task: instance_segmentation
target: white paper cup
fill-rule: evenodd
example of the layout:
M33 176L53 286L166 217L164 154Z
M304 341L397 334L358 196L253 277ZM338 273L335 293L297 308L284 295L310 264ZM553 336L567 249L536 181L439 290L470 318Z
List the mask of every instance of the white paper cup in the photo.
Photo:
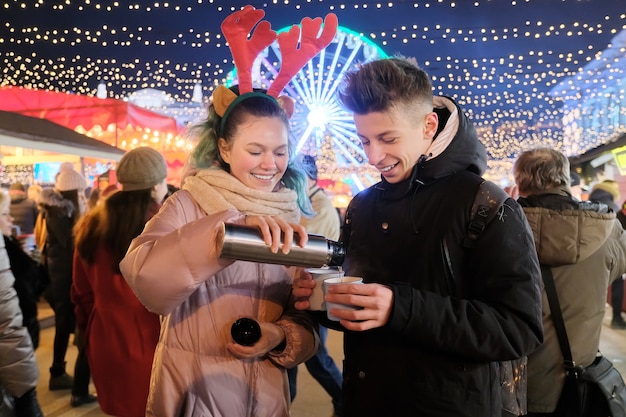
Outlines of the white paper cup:
M336 268L310 268L305 270L311 274L316 284L310 297L309 300L310 305L309 310L318 311L322 311L326 310L325 306L324 297L323 283L325 279L334 278L339 278L343 277L344 273Z
M324 287L324 295L326 295L328 286L332 285L345 284L362 284L364 280L360 277L348 276L336 278L329 278L324 280L323 289ZM346 310L358 310L362 308L362 307L344 304L325 302L326 306L327 314L328 319L335 321L341 320L330 313L331 308L336 308Z

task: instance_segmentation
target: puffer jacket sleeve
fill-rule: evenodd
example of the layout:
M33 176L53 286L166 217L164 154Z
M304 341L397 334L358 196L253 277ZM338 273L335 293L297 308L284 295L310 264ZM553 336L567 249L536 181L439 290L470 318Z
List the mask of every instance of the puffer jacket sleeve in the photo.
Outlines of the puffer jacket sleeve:
M309 359L315 355L319 346L319 333L317 325L312 316L305 311L296 310L294 306L295 300L292 296L282 316L275 324L279 325L285 333L286 338L285 343L285 348L281 351L274 351L270 352L269 357L273 362L286 368L291 368Z
M14 278L10 269L10 265L3 238L0 241L0 383L12 396L19 397L31 389L36 387L39 376L39 371L37 365L31 340L26 327L22 327L23 320L16 292L13 287Z
M133 240L126 255L120 264L120 269L124 277L138 298L149 311L166 316L183 302L204 282L232 262L217 257L216 236L222 222L241 222L244 216L236 210L228 210L205 216L187 191L182 190L167 199L158 213L148 221L141 235Z

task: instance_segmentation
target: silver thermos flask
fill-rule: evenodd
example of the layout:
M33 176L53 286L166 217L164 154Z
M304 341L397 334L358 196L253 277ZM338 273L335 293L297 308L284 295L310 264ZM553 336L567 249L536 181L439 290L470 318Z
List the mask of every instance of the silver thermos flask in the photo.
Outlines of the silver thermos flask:
M333 241L319 235L309 234L307 243L303 248L294 244L288 254L283 254L280 250L276 253L272 253L270 247L266 245L258 228L254 227L227 223L223 223L217 235L217 245L219 257L224 258L265 263L307 267L340 266L343 262L345 255L344 247L338 242Z

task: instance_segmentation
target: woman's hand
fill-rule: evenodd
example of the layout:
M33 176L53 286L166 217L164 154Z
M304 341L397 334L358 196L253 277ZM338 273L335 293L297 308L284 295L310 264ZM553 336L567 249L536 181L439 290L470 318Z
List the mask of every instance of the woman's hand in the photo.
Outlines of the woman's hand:
M295 299L294 307L298 310L306 310L310 308L309 299L313 292L313 289L316 284L311 274L302 268L298 268L292 284L292 293Z
M277 253L282 243L282 253L287 254L291 249L294 243L294 234L299 235L298 245L303 248L309 239L305 228L301 225L297 223L289 223L276 216L265 216L247 215L244 222L245 225L258 227L261 231L265 243L270 246L273 253Z
M261 338L252 346L246 346L240 345L234 342L229 342L227 345L227 349L235 356L240 359L247 359L260 357L264 357L269 352L274 349L284 341L286 337L282 328L274 323L264 322L259 322L261 329Z

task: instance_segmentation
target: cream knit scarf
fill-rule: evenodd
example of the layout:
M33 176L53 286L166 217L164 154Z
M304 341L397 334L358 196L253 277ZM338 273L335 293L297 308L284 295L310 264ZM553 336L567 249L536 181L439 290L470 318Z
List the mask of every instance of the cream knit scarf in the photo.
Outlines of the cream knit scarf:
M232 175L219 168L210 168L197 171L194 175L186 178L182 188L190 192L202 209L209 214L233 208L245 214L256 215L278 216L287 222L298 223L300 218L300 211L297 202L297 195L295 191L285 188L272 192L262 191L249 188Z

